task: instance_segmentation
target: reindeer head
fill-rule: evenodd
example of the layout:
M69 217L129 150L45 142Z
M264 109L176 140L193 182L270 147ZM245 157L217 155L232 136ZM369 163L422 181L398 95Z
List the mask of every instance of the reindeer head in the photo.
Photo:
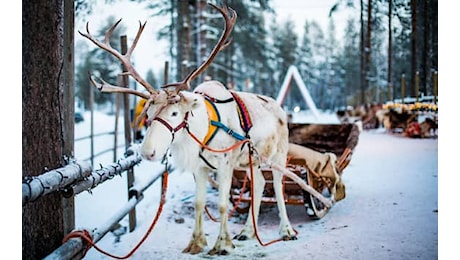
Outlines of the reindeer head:
M124 74L132 77L146 89L148 93L143 92L110 84L101 79L97 79L90 74L89 76L90 82L102 92L125 93L136 95L147 100L141 114L137 119L140 120L147 115L149 127L142 143L142 155L149 160L160 160L166 153L169 146L175 141L176 133L183 130L186 126L190 111L199 105L198 100L192 97L191 93L188 92L191 88L189 83L206 70L218 53L223 49L230 44L231 40L227 40L234 26L237 16L236 12L232 9L226 6L218 7L209 3L214 8L222 14L225 21L224 30L218 42L211 52L207 60L188 75L187 75L183 81L164 85L161 90L156 90L146 81L137 72L130 61L132 53L145 27L146 23L140 25L136 36L130 48L125 55L120 53L110 45L110 38L112 33L121 20L121 19L108 30L102 43L91 35L87 24L86 28L87 34L79 32L83 37L88 39L100 48L108 52L117 58L123 65L126 70ZM135 122L135 127L139 125L139 121Z

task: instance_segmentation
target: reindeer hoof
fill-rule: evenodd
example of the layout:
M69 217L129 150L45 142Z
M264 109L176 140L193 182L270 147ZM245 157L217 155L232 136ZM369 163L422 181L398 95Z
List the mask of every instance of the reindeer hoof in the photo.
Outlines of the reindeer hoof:
M240 241L244 241L249 239L248 236L247 236L243 234L239 234L237 235L236 235L232 238L235 239L236 239Z
M224 249L222 250L218 250L214 248L207 253L210 255L228 255L231 253L229 252L228 251Z
M196 246L190 246L186 248L181 252L183 253L188 253L193 255L202 252L202 248L201 247L194 245Z
M202 252L205 245L207 244L206 241L205 241L202 247L199 243L191 242L189 244L182 252L182 253L197 254Z
M282 238L283 241L297 240L297 237L295 236L284 235Z

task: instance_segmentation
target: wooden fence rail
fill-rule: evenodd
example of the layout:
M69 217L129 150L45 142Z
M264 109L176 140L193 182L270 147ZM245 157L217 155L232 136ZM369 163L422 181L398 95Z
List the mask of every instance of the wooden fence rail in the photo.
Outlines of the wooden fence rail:
M91 165L84 161L75 161L61 168L49 171L41 175L37 176L29 177L24 179L22 185L22 206L29 202L34 201L40 197L50 193L58 191L73 183L77 181L82 180L87 177L91 174Z
M94 188L101 183L105 182L107 180L111 179L117 175L121 175L123 172L133 168L136 165L141 162L142 158L138 152L133 149L129 149L126 154L126 157L108 165L97 170L92 171L90 176L72 185L67 187L64 191L64 196L67 197L75 196L83 191L89 190Z
M97 157L109 152L113 152L115 155L115 151L116 149L125 147L125 145L123 144L121 145L116 146L113 148L108 148L104 150L100 151L85 159L83 160L90 160L90 161Z
M97 170L93 170L90 164L85 161L75 161L64 167L59 168L31 178L23 181L22 189L23 193L23 205L29 202L32 202L44 195L54 192L62 192L64 197L70 197L75 196L80 193L94 188L104 182L131 169L143 160L137 148L132 146L125 152L125 157L117 161ZM91 235L95 244L106 235L112 228L115 225L131 212L143 198L143 192L162 176L163 171L142 182L138 183L127 191L130 197L127 203L123 206L101 226L91 231ZM68 240L44 259L79 259L83 257L84 251L86 244L82 239L77 237Z
M104 132L96 134L94 134L90 135L77 138L75 138L75 142L87 139L91 139L92 137L96 137L106 135L114 135L116 133L119 135L125 134L123 132L109 131L108 132Z
M49 171L41 175L25 179L22 184L22 202L23 206L28 202L34 201L40 197L53 192L63 192L64 197L69 197L74 196L83 191L92 189L101 183L116 176L129 169L141 162L142 158L140 154L134 149L129 149L127 152L127 156L103 168L93 171L91 165L85 161L75 161L64 167Z

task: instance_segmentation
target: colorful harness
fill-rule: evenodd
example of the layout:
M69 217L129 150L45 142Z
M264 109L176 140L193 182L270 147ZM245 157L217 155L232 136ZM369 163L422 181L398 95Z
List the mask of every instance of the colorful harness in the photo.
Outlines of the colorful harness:
M250 138L248 133L252 127L252 123L249 112L246 106L241 98L234 91L230 91L233 97L225 100L220 100L210 97L203 93L201 93L204 97L206 108L208 115L209 123L208 132L203 141L203 144L208 144L214 137L219 129L221 129L236 139L240 141L245 139ZM215 104L218 103L226 103L235 101L237 105L237 111L239 116L240 124L241 128L244 130L245 134L243 135L234 131L220 121L220 115ZM199 156L207 165L213 169L217 169L208 162L200 152ZM202 152L204 149L202 147Z

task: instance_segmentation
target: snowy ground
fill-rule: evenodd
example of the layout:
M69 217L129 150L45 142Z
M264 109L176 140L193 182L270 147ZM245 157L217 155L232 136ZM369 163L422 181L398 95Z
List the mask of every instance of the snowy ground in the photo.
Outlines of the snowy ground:
M297 241L282 242L263 247L256 240L246 241L233 241L236 247L230 256L215 257L205 254L213 246L220 226L205 216L204 228L207 235L208 247L205 252L194 256L181 253L190 239L194 223L193 208L194 180L190 174L183 172L172 172L170 176L166 203L157 225L147 240L130 259L284 259L438 259L438 139L412 139L386 133L383 129L362 132L350 164L344 171L343 178L346 188L346 198L334 205L330 212L320 220L309 219L303 206L288 205L288 212L292 225L299 232ZM127 200L126 177L118 177L99 186L90 193L85 192L76 196L76 227L91 230L106 222ZM147 230L156 213L160 199L160 183L158 182L145 192L145 198L137 205L137 227L133 232L117 237L112 233L108 233L97 245L117 256L124 256L138 243ZM266 205L262 208L259 223L260 238L265 243L277 238L279 221L276 208ZM143 162L135 167L136 181L141 182L149 176L158 174L161 168L159 164ZM238 234L243 225L243 216L231 218L229 225L231 235ZM76 138L86 135L89 128L89 114L85 114L87 121L76 125ZM75 143L76 157L87 157L88 149L86 142ZM218 216L215 208L216 192L209 188L208 197L208 204L213 215ZM110 259L92 248L83 259ZM111 153L95 160L103 165L113 162ZM97 114L99 124L112 118ZM124 227L128 226L128 219L124 218L120 223ZM104 123L104 127L110 127L110 123ZM121 157L124 150L120 150Z

